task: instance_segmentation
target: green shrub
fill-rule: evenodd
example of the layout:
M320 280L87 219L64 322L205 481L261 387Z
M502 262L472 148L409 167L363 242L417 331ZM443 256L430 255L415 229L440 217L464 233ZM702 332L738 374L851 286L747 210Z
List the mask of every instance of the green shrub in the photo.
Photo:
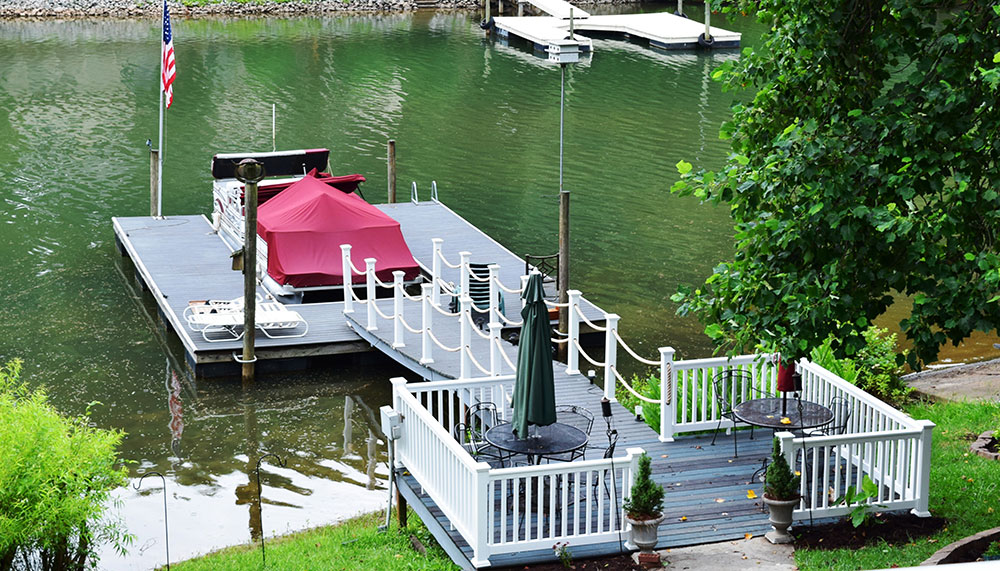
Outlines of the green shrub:
M912 391L901 378L901 370L897 363L896 343L897 337L896 333L889 335L887 330L873 326L862 332L866 345L852 357L845 359L837 359L832 348L833 338L828 338L822 346L813 349L810 355L812 361L878 398L895 406L900 406L905 403Z
M0 367L0 570L34 568L80 570L96 565L95 556L97 545L110 541L121 553L131 539L117 522L104 517L111 491L127 482L127 470L117 466L116 448L120 443L124 433L91 427L87 415L71 418L61 416L48 402L44 389L32 390L19 380L21 362L15 360Z
M634 411L636 405L641 405L643 409L643 418L647 425L658 433L660 429L660 405L644 401L638 398L625 388L624 390L616 391L620 404L629 411ZM658 376L650 374L644 377L633 375L629 383L636 392L648 398L660 400L660 380Z
M772 457L766 471L765 478L764 495L773 500L791 500L800 498L800 476L793 475L787 461L781 451L779 439L775 438L773 442Z
M652 481L651 476L651 461L649 456L644 453L639 457L638 468L631 491L630 497L623 502L623 509L628 516L635 520L652 519L660 516L662 512L664 493L662 486Z

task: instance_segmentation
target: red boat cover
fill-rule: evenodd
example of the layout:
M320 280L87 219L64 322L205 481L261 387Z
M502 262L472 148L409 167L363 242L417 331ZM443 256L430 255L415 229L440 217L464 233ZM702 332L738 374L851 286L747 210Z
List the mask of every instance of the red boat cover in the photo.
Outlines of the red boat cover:
M341 244L352 244L351 256L356 267L363 268L363 259L371 257L376 258L376 274L382 281L390 281L394 270L404 270L407 281L413 279L419 274L419 268L403 238L399 223L356 195L344 193L312 176L305 176L259 207L257 232L268 244L268 274L280 284L302 287L338 285L343 283ZM358 277L352 277L352 283L360 283Z

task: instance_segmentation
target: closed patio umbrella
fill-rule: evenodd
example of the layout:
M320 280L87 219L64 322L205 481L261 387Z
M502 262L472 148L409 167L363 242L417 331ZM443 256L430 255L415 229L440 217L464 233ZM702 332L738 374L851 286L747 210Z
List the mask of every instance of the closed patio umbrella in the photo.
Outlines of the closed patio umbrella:
M546 426L554 423L556 419L550 326L547 308L544 301L542 278L541 273L533 272L529 277L522 297L527 302L521 313L523 320L518 350L516 377L513 395L513 432L520 439L527 437L529 425Z

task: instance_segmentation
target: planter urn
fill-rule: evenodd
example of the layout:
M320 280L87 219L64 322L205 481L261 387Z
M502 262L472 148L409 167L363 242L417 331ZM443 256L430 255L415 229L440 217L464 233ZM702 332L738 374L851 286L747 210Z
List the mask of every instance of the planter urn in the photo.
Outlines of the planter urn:
M637 520L627 515L625 519L631 526L631 542L640 549L640 553L652 553L658 541L657 532L659 524L666 518L664 514L652 519Z
M769 521L774 529L764 535L773 544L785 544L794 542L794 537L787 531L792 522L792 514L795 508L799 503L799 498L788 500L774 500L765 495L763 499L769 510Z

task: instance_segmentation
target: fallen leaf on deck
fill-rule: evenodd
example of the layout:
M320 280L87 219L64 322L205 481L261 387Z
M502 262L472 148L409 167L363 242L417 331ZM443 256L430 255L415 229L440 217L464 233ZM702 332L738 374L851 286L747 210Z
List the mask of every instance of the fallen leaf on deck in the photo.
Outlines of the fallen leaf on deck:
M748 499L754 499L758 498L754 490L750 489L751 490L747 490L747 494L746 495Z
M687 520L687 517L685 516L681 516L679 519L679 521L683 521L682 522Z
M747 540L751 539L753 536L753 534L749 532L746 532L744 537Z
M716 501L714 502L719 503L724 503L725 501L726 500L722 498L718 498L714 500Z

